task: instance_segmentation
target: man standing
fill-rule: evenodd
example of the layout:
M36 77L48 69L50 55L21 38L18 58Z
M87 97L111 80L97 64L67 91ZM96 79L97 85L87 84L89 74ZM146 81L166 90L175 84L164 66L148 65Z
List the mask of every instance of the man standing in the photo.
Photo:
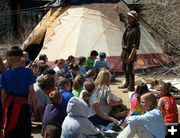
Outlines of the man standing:
M123 35L122 40L122 51L121 55L122 65L122 70L124 71L125 75L125 84L117 88L127 88L128 91L134 91L135 83L135 76L134 67L134 63L137 59L137 50L139 49L140 41L140 36L141 34L138 19L137 17L138 15L136 11L131 11L127 13L127 21L123 19L126 19L122 17L122 14L119 14L120 20L124 22L125 24L126 29Z

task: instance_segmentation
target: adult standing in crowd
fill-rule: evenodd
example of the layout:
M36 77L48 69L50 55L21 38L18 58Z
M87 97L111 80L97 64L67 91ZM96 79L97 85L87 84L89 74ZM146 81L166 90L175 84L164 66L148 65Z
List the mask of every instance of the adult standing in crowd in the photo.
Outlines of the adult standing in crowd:
M121 14L119 14L120 20L124 22L125 24L126 29L123 35L122 40L122 51L121 55L122 65L122 70L124 71L125 75L125 84L118 88L127 88L127 90L132 91L134 91L135 81L134 63L137 59L137 51L139 48L140 42L140 38L141 34L138 19L138 15L136 11L131 11L127 13L127 18L124 18L125 16ZM115 7L115 10L118 11L118 9L119 8Z

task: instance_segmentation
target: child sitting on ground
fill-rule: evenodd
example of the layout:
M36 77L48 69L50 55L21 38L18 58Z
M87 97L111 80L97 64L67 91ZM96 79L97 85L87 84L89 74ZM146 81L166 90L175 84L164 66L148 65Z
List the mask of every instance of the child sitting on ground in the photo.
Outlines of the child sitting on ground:
M86 81L84 84L84 90L81 92L80 97L81 98L87 103L89 107L88 106L89 110L89 116L88 116L90 121L96 126L98 125L102 125L106 126L107 125L111 122L113 122L117 125L118 124L118 120L112 117L107 115L108 114L103 113L99 103L96 97L96 96L93 95L93 90L94 92L95 87L94 83L91 81Z
M149 92L147 84L143 83L139 84L141 85L138 85L135 91L136 92L132 94L130 100L130 111L128 112L128 116L135 115L139 115L144 114L144 112L141 106L140 105L140 99L141 95L142 95L147 92Z
M42 121L42 117L43 117L44 110L47 104L49 104L49 100L48 93L49 95L48 91L54 89L55 89L55 82L54 77L48 74L45 75L41 77L43 78L40 78L36 83L35 82L33 86L36 96L36 111L35 120L38 121Z
M85 76L82 74L78 75L77 75L73 81L72 88L72 92L74 96L79 97L81 90L82 92L84 81L85 83Z
M52 123L56 123L60 126L61 126L67 114L66 113L66 109L61 106L62 98L59 92L57 91L59 90L55 90L49 94L50 104L47 105L45 109L42 123L42 134L44 133L44 129L47 124Z
M89 57L87 57L85 67L86 65L86 70L92 69L93 67L94 62L97 56L98 56L98 52L96 50L92 50Z
M55 75L55 81L57 82L58 79L61 75L63 77L65 73L65 60L63 59L60 59L56 60L55 64L57 65L54 67Z
M143 83L142 83L136 87L135 93L132 94L130 100L130 109L128 113L126 118L130 117L128 116L136 115L140 115L144 114L143 108L140 106L140 99L141 95L142 95L147 92L149 92L147 84ZM120 126L125 127L127 125L125 120L124 123Z
M62 97L62 107L66 109L67 108L67 104L69 100L73 97L74 97L74 96L70 90L71 89L70 82L67 78L61 77L60 78L58 82L58 85L59 91Z
M81 56L81 57L78 58L78 62L79 68L78 74L82 74L85 75L86 73L86 69L85 65L86 61L86 57Z
M61 130L62 132L61 127L62 126L57 125L59 124L53 123L48 123L45 127L43 135L43 138L60 138L61 134Z
M89 69L86 73L86 81L94 81L96 77L97 74L95 69Z
M65 74L70 70L68 69L70 64L74 64L76 61L75 57L71 55L67 57L69 58L66 60L65 61L64 70L65 68Z
M99 59L95 60L93 67L94 68L97 70L98 73L101 69L102 68L109 69L110 67L110 66L106 58L106 53L104 52L100 52L99 55Z
M165 126L161 112L157 107L157 100L153 93L149 92L144 94L141 96L141 104L143 108L146 113L142 115L138 115L130 116L126 119L128 126L121 132L120 133L117 138L132 138L137 132L138 137L141 138L164 138L165 136Z
M97 138L103 138L103 136L101 134L101 133L98 128L97 128L89 121L88 116L88 107L86 103L81 99L77 97L74 97L70 99L67 106L67 114L68 114L65 119L62 125L62 133L61 138Z
M111 112L113 107L122 105L122 101L123 102L121 98L119 97L118 97L112 93L110 85L111 74L110 73L107 69L104 69L99 72L97 77L95 81L96 89L94 91L93 95L97 97L98 101L99 101L100 107L103 113L108 114Z
M164 122L167 123L178 123L178 112L176 102L172 95L170 93L170 85L164 82L160 82L160 84L158 86L157 91L158 95L160 98L158 104L159 107L162 112L164 118Z
M70 80L70 85L72 88L73 81L77 75L79 70L79 68L78 64L72 63L70 63L68 67L68 69L67 73L65 73L64 77Z

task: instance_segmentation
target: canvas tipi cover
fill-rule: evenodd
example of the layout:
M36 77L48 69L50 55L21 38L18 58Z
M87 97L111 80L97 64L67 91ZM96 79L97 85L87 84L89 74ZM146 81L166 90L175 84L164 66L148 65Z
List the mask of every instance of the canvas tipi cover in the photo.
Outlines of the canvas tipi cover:
M123 23L119 19L118 13L113 9L114 5L113 3L93 3L87 4L61 7L55 8L51 8L42 20L33 31L24 43L23 45L23 49L30 53L30 58L35 59L40 54L46 54L49 62L53 62L57 59L61 58L66 59L70 54L76 57L83 56L89 57L91 50L96 50L99 52L105 52L110 63L111 67L111 71L117 72L121 72L121 60L120 56L122 48L121 43L122 36L125 29ZM170 62L169 57L165 54L161 48L150 35L143 26L144 25L140 24L141 28L141 39L140 48L138 51L138 59L135 65L135 69L139 69L144 68L158 66ZM126 13L129 9L122 2L117 5L122 13Z

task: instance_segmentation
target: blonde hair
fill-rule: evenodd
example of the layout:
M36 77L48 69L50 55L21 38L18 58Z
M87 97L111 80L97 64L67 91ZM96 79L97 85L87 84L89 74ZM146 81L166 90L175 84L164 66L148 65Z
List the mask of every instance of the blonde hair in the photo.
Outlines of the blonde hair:
M109 88L111 76L110 72L106 69L102 69L98 74L98 75L95 81L95 85L98 86L102 87L103 86L108 86Z
M146 101L150 102L151 103L151 107L153 107L150 109L154 109L157 105L157 99L153 93L149 92L144 94L140 97Z

